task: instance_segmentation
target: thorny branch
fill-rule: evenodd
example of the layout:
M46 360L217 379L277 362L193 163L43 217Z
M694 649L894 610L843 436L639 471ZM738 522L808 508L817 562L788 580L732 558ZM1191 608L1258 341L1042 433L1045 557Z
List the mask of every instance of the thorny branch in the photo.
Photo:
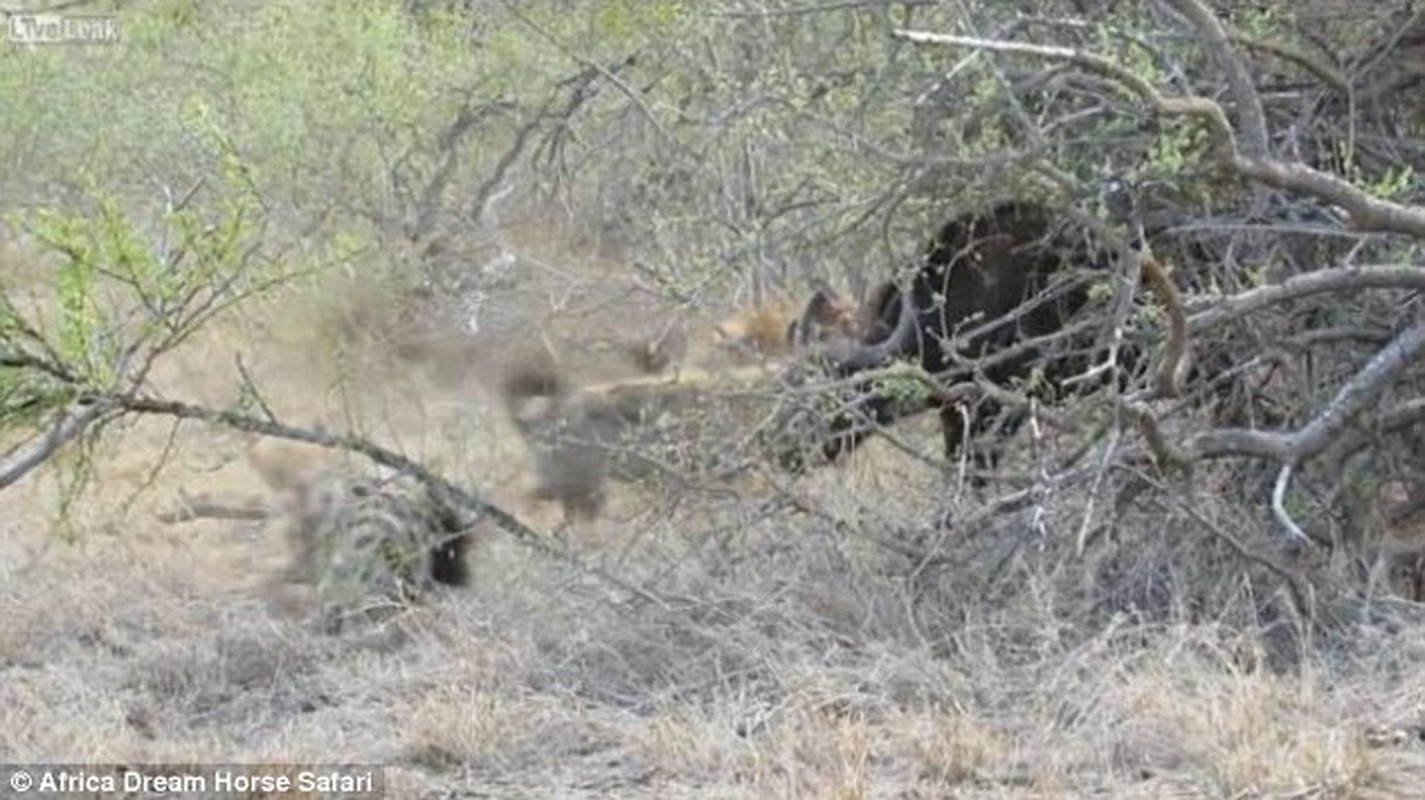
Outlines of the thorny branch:
M1205 124L1212 147L1212 157L1220 169L1262 185L1306 195L1338 207L1344 212L1347 226L1355 231L1397 233L1425 240L1425 208L1376 198L1342 178L1298 162L1279 161L1270 155L1268 131L1261 102L1250 73L1231 44L1235 36L1199 0L1168 0L1168 4L1189 23L1225 77L1239 124L1234 128L1220 102L1201 96L1167 96L1143 77L1099 54L1074 48L897 29L895 36L914 43L955 46L1062 61L1113 82L1159 115L1196 118ZM1129 400L1120 406L1135 423L1158 462L1185 464L1199 459L1233 455L1266 458L1282 464L1272 497L1273 510L1292 540L1307 541L1306 536L1285 510L1284 496L1294 470L1340 442L1348 427L1425 353L1425 323L1417 323L1399 334L1347 382L1309 424L1294 432L1225 429L1206 431L1190 437L1184 446L1176 446L1165 436L1152 412L1143 403ZM1192 316L1185 326L1192 331L1211 328L1285 301L1314 294L1375 288L1425 289L1425 270L1418 266L1397 267L1349 267L1295 276L1279 284L1238 294ZM1183 319L1174 319L1175 333L1181 333ZM1160 380L1159 389L1171 388L1172 380Z

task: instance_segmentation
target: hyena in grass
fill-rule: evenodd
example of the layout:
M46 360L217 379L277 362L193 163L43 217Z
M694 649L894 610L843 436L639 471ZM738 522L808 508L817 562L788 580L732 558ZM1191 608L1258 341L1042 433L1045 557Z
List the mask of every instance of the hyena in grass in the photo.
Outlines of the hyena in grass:
M314 587L322 629L335 634L356 620L379 621L428 597L439 585L462 586L470 580L465 559L468 539L458 514L438 501L422 483L406 477L382 478L353 475L302 448L253 442L248 449L248 462L278 497L277 509L292 556L284 580Z

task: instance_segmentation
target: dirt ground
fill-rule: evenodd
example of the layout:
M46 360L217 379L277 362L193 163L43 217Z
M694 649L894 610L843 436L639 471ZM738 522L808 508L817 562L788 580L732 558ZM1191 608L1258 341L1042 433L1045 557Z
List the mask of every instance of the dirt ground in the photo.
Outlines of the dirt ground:
M339 637L313 634L303 603L272 583L287 556L274 524L212 520L165 524L157 516L178 506L181 492L236 498L263 496L232 432L149 419L113 428L96 454L93 484L68 505L62 459L0 497L0 754L8 761L129 762L344 762L384 764L390 797L1425 797L1425 627L1360 635L1380 639L1352 661L1312 655L1293 671L1252 667L1256 640L1212 620L1153 625L1125 618L1090 636L1072 637L1038 586L1025 585L1023 606L965 613L952 643L931 642L897 619L903 591L855 565L855 536L833 536L800 515L771 513L755 488L679 504L620 489L607 518L566 531L571 547L604 570L659 585L670 606L642 604L589 574L549 560L494 527L479 530L470 560L476 580L379 630ZM232 354L242 348L273 409L297 423L344 424L427 461L546 532L560 519L557 510L528 500L524 450L485 385L416 368L357 365L345 377L314 367L288 306L274 305L225 323L170 363L157 382L170 394L222 406L236 396ZM854 529L860 507L846 498L875 497L892 520L913 521L921 510L914 498L936 492L935 476L879 444L852 464L801 478L797 490Z

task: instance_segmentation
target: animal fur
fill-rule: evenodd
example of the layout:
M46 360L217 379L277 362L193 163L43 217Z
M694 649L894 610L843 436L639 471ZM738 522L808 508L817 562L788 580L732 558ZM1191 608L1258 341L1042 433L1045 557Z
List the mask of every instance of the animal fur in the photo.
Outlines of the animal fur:
M803 304L780 301L740 311L719 322L714 331L725 346L766 358L780 358L799 354L820 343L860 338L866 326L856 305L844 299L828 286L822 284L817 286L811 298Z
M674 378L657 377L576 388L568 383L552 364L534 362L510 368L501 384L501 396L509 415L529 448L535 475L535 497L560 503L567 520L596 518L606 506L608 481L641 482L662 477L678 479L692 472L718 473L737 455L724 445L735 424L727 418L745 398L720 397L720 391L768 381L773 373L758 366L719 374L686 369Z
M904 290L889 282L876 289L861 312L862 335L857 341L824 348L818 358L835 377L844 378L903 359L940 379L968 377L976 371L991 382L1003 386L1027 376L1042 361L1046 379L1053 385L1087 365L1083 353L1052 358L1035 349L1023 349L1012 355L1006 354L1018 341L1058 333L1088 301L1089 277L1103 273L1112 265L1112 254L1096 248L1085 232L1063 223L1050 208L1034 203L1006 202L982 212L965 214L948 221L930 243L923 263ZM875 428L921 409L870 383L854 387L845 410L834 413L821 429L821 451L833 460L860 445ZM989 398L972 405L946 399L944 393L931 393L927 403L940 412L946 457L952 459L962 447L967 429L972 436L984 432L1000 413L999 405ZM785 463L797 469L806 464L802 447L784 454Z
M455 513L437 501L424 486L408 478L381 479L356 475L336 461L329 450L298 443L269 441L253 437L247 447L248 464L273 493L292 557L284 579L315 586L323 628L334 633L356 617L372 618L427 596L437 585L460 586L468 584L467 537Z

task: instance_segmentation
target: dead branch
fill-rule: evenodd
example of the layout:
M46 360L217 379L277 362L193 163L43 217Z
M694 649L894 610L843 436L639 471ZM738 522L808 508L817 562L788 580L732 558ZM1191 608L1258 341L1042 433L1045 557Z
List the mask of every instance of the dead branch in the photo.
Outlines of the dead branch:
M1301 590L1302 577L1295 571L1264 554L1254 551L1216 522L1207 517L1197 508L1176 498L1168 499L1167 487L1149 475L1139 471L1137 477L1159 489L1158 495L1152 501L1165 511L1174 509L1186 515L1201 525L1210 533L1222 541L1242 558L1264 567L1286 581L1293 589L1294 594L1299 597L1305 595Z
M1275 517L1286 532L1289 541L1295 544L1311 546L1314 542L1295 522L1285 507L1285 496L1288 489L1293 472L1293 466L1290 462L1282 465L1281 469L1275 482L1271 498L1271 506Z
M1250 111L1243 116L1250 144L1245 152L1239 147L1238 136L1220 103L1199 96L1168 97L1143 78L1103 56L1072 48L896 29L892 35L914 43L968 47L995 52L1033 56L1066 62L1115 82L1155 112L1165 116L1197 118L1206 125L1212 144L1213 156L1218 165L1232 173L1278 189L1301 193L1340 207L1347 214L1349 227L1357 232L1392 232L1425 239L1425 208L1378 199L1341 178L1297 162L1279 162L1258 149ZM1254 88L1248 97L1237 97L1239 104L1249 104L1256 95Z
M344 450L362 455L377 464L411 476L431 488L441 500L473 517L466 524L474 524L480 517L489 516L502 528L522 539L539 541L544 538L508 513L440 476L414 460L357 436L309 430L236 412L212 409L180 401L141 396L105 398L112 408L129 413L166 416L221 424L240 431L313 444L324 448Z
M1265 116L1253 77L1245 64L1228 42L1228 32L1216 15L1198 0L1166 0L1169 4L1191 24L1198 34L1203 45L1226 78L1230 94L1235 102L1241 134L1241 142L1244 153L1253 158L1266 158L1269 151L1268 131Z
M1286 43L1254 37L1232 28L1228 33L1230 41L1245 48L1267 54L1297 66L1316 76L1319 80L1347 98L1349 103L1354 107L1354 92L1349 79L1343 72L1301 50Z
M1008 408L1027 410L1033 408L1036 416L1051 427L1063 431L1071 431L1079 427L1071 422L1065 415L1046 409L1027 394L1009 389L977 375L971 384L961 384L939 390L935 396L942 398L962 397L966 400L984 398L1000 404ZM976 391L961 389L972 385Z
M262 521L270 519L274 516L273 511L262 501L251 498L236 505L215 500L205 496L191 497L181 491L177 508L156 515L160 522L172 524L203 519L210 519L244 521Z
M1185 449L1193 460L1229 456L1246 456L1270 459L1286 464L1300 464L1320 455L1339 439L1349 425L1376 402L1381 394L1394 383L1403 371L1425 354L1425 323L1419 323L1400 334L1342 387L1321 412L1306 426L1293 433L1238 429L1216 429L1193 435Z
M1349 429L1409 367L1425 355L1425 321L1402 332L1366 364L1307 425L1293 432L1266 431L1242 429L1216 429L1193 434L1184 447L1176 446L1164 435L1154 415L1143 403L1126 403L1122 406L1134 421L1158 464L1188 465L1197 460L1233 456L1243 456L1272 460L1282 465L1272 493L1272 510L1293 543L1303 544L1312 541L1286 511L1284 498L1295 470L1303 464L1326 453L1336 475L1346 459L1366 443L1362 434L1346 438ZM1375 420L1398 428L1425 417L1425 403L1408 403Z
M557 36L554 32L541 25L519 9L518 4L506 1L505 8L512 16L586 69L601 77L628 99L666 144L679 151L683 149L679 140L670 133L657 114L652 111L637 91L616 74L617 70L635 62L636 54L628 56L621 64L612 69L584 56Z
M665 600L649 590L630 583L582 561L576 555L525 525L510 513L473 492L464 489L420 463L359 436L309 430L232 411L218 410L180 401L162 399L131 393L122 394L88 393L57 415L45 436L8 454L0 469L0 490L7 488L54 455L63 446L105 419L128 414L155 415L220 424L237 430L357 453L373 462L410 476L425 485L438 501L460 514L462 528L467 530L487 518L524 545L595 576L618 589L657 605L666 606Z
M1175 397L1181 394L1188 373L1190 348L1189 327L1181 297L1166 268L1149 253L1139 255L1141 278L1163 307L1168 320L1168 334L1162 349L1162 355L1155 374L1156 391L1162 397Z
M1293 437L1290 449L1292 463L1297 463L1316 456L1337 440L1346 427L1365 410L1375 405L1380 395L1395 382L1403 371L1425 355L1425 322L1419 322L1399 335L1349 381L1340 390L1315 419Z
M407 235L413 241L419 241L425 238L434 227L441 199L454 177L459 161L460 149L477 124L493 114L508 110L504 103L494 103L477 106L471 104L467 99L456 114L455 118L438 137L437 146L440 162L426 182L415 210L416 217ZM522 147L525 136L518 135L514 147ZM532 126L540 122L537 116L528 126ZM496 177L503 177L503 173L497 170Z
M1411 427L1425 421L1425 398L1417 398L1402 403L1378 414L1363 419L1350 431L1338 439L1323 456L1326 465L1326 472L1335 480L1339 480L1347 462L1356 454L1366 447L1377 437Z
M1425 265L1406 265L1402 266L1355 266L1321 270L1293 276L1280 283L1264 286L1214 301L1212 307L1193 314L1188 319L1191 330L1210 329L1241 318L1267 307L1324 293L1381 289L1405 289L1425 292Z

